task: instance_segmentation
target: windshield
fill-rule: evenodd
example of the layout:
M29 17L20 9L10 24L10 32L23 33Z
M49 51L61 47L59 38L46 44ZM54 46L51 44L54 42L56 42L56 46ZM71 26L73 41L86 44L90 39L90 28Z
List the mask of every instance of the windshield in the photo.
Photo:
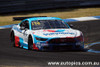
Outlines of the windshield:
M68 28L68 27L63 21L59 20L39 20L37 21L33 21L31 22L32 26L32 30L47 29L53 29L64 28Z

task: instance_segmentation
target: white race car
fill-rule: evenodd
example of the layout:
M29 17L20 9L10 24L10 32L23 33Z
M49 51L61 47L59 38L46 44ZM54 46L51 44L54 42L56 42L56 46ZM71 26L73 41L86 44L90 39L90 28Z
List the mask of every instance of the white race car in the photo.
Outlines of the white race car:
M24 18L18 25L14 25L11 30L11 36L10 34L11 39L11 43L12 43L14 47L19 47L31 50L77 50L84 49L84 44L83 33L81 31L74 29L70 28L70 26L66 23L65 25L65 21L64 23L63 19L55 17L31 17L33 18L24 17ZM18 20L23 18L17 18L17 20Z

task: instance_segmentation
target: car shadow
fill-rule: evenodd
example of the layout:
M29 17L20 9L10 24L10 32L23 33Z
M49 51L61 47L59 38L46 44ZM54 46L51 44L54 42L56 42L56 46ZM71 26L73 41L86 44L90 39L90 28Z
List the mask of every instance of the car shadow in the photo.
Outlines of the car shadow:
M32 50L30 51L42 52L86 52L90 49L84 49L80 50Z

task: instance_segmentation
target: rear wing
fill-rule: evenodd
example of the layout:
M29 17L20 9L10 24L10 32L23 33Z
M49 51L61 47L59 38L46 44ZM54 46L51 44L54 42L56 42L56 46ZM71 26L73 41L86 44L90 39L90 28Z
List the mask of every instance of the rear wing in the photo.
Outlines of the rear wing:
M41 17L48 17L46 16L33 16L29 17L13 17L13 21L19 21L29 18Z

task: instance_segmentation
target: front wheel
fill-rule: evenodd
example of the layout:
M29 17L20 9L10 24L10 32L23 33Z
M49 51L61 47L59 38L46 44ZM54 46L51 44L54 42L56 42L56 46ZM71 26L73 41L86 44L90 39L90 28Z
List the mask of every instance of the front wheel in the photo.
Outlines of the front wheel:
M33 50L33 41L31 36L29 36L28 41L28 50Z

